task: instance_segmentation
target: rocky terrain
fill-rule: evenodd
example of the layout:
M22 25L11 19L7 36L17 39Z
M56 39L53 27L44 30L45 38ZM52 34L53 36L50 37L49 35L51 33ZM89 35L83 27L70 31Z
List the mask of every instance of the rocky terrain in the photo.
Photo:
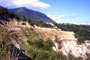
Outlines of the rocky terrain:
M49 22L36 21L36 23L34 20L34 22L27 19L23 19L23 20L18 17L18 16L13 13L9 12L6 8L3 8L0 12L0 59L3 60L83 60L81 59L85 60L89 60L90 56L90 42L89 40L85 40L84 43L80 43L78 42L78 38L76 37L76 33L75 33L72 31L65 31L59 28L56 27L59 27L54 24Z
M18 38L20 41L18 41L18 42L12 39L11 38L12 42L16 48L21 49L20 45L21 46L24 42L24 44L28 44L27 41L27 39L23 32L22 32L24 28L31 29L33 29L35 33L36 32L38 35L39 33L39 38L44 39L42 40L46 40L48 38L54 43L54 47L53 45L52 49L57 52L62 51L64 55L68 56L69 53L76 57L81 57L84 59L82 60L86 60L87 56L88 58L87 54L90 54L90 41L86 40L85 43L79 44L77 43L78 41L79 40L75 37L75 33L70 31L63 31L60 29L54 27L52 28L48 28L36 26L37 25L32 26L27 22L29 21L21 21L23 20L18 21L15 19L13 19L8 22L6 22L6 24L8 31L13 31L12 35L13 34L17 33L17 34L19 37ZM27 35L28 33L28 31L26 30ZM21 41L22 40L22 43Z
M42 39L43 37L46 41L46 38L49 38L54 42L55 46L53 46L53 50L59 52L57 51L62 51L63 53L64 54L68 56L69 52L70 53L76 57L80 57L80 55L83 59L84 60L87 58L87 54L90 54L90 41L88 40L87 40L83 43L81 45L77 43L78 41L79 40L75 37L75 33L70 31L62 31L61 29L49 28L44 28L35 26L33 29L37 32L42 32L40 33L44 32L43 33ZM58 40L58 42L56 41L54 40ZM62 43L59 43L60 42Z

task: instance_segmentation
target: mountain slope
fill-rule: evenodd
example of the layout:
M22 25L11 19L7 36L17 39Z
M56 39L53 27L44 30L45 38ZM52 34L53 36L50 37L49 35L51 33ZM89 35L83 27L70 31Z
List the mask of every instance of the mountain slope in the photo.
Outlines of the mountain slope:
M60 29L56 28L43 27L37 26L35 23L34 25L27 21L26 21L15 19L14 15L13 18L9 18L5 15L11 16L13 16L8 13L10 12L5 10L6 8L0 11L3 11L1 12L2 16L6 16L4 18L0 19L0 22L4 21L2 22L5 23L0 25L1 26L3 27L7 30L3 32L2 33L3 29L1 32L2 27L0 30L1 34L0 35L1 36L0 39L1 44L3 40L6 42L2 44L0 48L1 51L0 53L2 58L3 54L1 54L1 52L5 51L1 49L4 49L2 48L4 44L9 43L6 41L8 41L7 39L10 39L10 43L8 44L14 44L10 46L12 46L12 50L9 50L11 51L9 52L14 54L10 54L12 55L15 54L14 59L11 59L12 60L16 60L18 59L16 58L20 58L20 59L17 60L30 60L30 59L37 60L82 60L82 59L83 58L83 60L89 60L90 59L86 59L89 55L90 57L90 51L89 46L90 48L90 42L88 41L84 43L79 45L78 43L77 45L78 40L75 36L75 33L70 31L64 31ZM5 32L9 31L11 33L6 36L7 33ZM5 45L5 49L8 50L7 47L7 45ZM2 39L2 37L5 37L6 39ZM4 54L10 56L6 53L4 53ZM81 58L78 58L78 56L81 57L83 57ZM39 24L43 23L41 22L39 23L37 24ZM16 52L17 53L12 53L14 52L12 51ZM6 60L8 59L3 58ZM88 56L85 55L88 54ZM8 19L3 19L6 18ZM9 38L6 37L8 36ZM89 43L88 45L86 44ZM12 56L10 57L12 58ZM4 12L6 13L3 13ZM26 59L23 59L24 58ZM22 57L22 59L21 58ZM1 60L1 58L0 59Z
M1 6L0 6L1 9L3 7Z
M25 17L29 18L34 21L39 21L48 22L57 23L51 19L44 14L37 11L26 9L28 8L22 7L21 8L9 9L11 11L21 16L27 16Z

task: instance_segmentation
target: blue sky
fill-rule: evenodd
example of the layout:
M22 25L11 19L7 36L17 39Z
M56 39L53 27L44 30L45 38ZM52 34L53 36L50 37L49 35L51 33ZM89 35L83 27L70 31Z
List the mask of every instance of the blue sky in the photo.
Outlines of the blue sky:
M10 8L25 7L29 8L30 9L36 10L46 14L48 16L54 20L59 23L68 23L83 24L90 24L90 0L0 0L0 5L3 6Z

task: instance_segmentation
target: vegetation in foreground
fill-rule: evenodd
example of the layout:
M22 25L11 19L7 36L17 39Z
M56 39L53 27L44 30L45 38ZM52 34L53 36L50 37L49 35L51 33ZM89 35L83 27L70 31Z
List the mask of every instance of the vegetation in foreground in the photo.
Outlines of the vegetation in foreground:
M36 33L31 29L28 30L29 35L26 34L28 33L23 33L27 36L28 40L28 44L26 44L21 46L24 51L30 55L30 57L31 57L36 60L83 60L79 57L80 58L76 58L70 54L69 53L68 57L62 54L62 52L56 52L52 50L52 46L54 45L52 41L49 39L48 39L45 41L39 38L39 35ZM37 39L37 37L38 37L38 38Z
M54 52L52 49L53 44L51 40L49 39L48 39L45 41L37 37L40 36L31 29L29 30L27 31L29 31L29 35L26 34L24 30L24 32L28 39L27 43L28 41L28 44L22 44L21 46L24 51L28 54L29 54L29 56L36 60L83 60L80 58L76 58L69 54L68 57L64 55L60 52ZM10 38L9 34L5 35L3 35L7 32L4 31L4 29L1 31L0 29L0 59L2 59L9 60L5 58L9 56L10 56L10 55L11 50L10 52L9 47L10 45L8 44L12 42L8 42L11 40L7 40ZM2 8L0 11L0 19L7 20L9 20L6 18L17 18L19 17L15 14L14 16L14 13L10 13L6 8ZM34 24L35 24L39 26L46 27L51 27L51 26L46 24L42 22L31 22L29 23L33 25ZM65 29L62 28L64 28L66 28L62 26L62 27L59 26L61 25L57 26L63 29L64 31ZM6 36L3 40L2 37L3 37ZM72 31L74 30L69 30ZM2 32L3 31L5 32ZM17 37L16 38L17 40Z
M10 33L7 31L8 30L2 27L0 27L0 60L2 59L7 60L9 60L10 56L11 56L10 51L11 46L10 39L9 40Z

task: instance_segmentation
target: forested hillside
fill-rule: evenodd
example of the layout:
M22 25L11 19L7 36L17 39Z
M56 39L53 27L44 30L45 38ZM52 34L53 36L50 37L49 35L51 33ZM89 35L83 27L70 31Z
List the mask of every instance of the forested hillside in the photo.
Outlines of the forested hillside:
M26 16L24 17L31 19L33 21L38 21L49 22L56 23L56 22L43 13L29 9L28 9L24 7L20 7L20 8L9 9L9 11L13 12L22 17L22 16Z
M72 31L76 33L76 37L78 38L80 43L84 42L86 40L90 40L90 25L81 25L69 24L56 24L58 28L59 28L65 31Z

